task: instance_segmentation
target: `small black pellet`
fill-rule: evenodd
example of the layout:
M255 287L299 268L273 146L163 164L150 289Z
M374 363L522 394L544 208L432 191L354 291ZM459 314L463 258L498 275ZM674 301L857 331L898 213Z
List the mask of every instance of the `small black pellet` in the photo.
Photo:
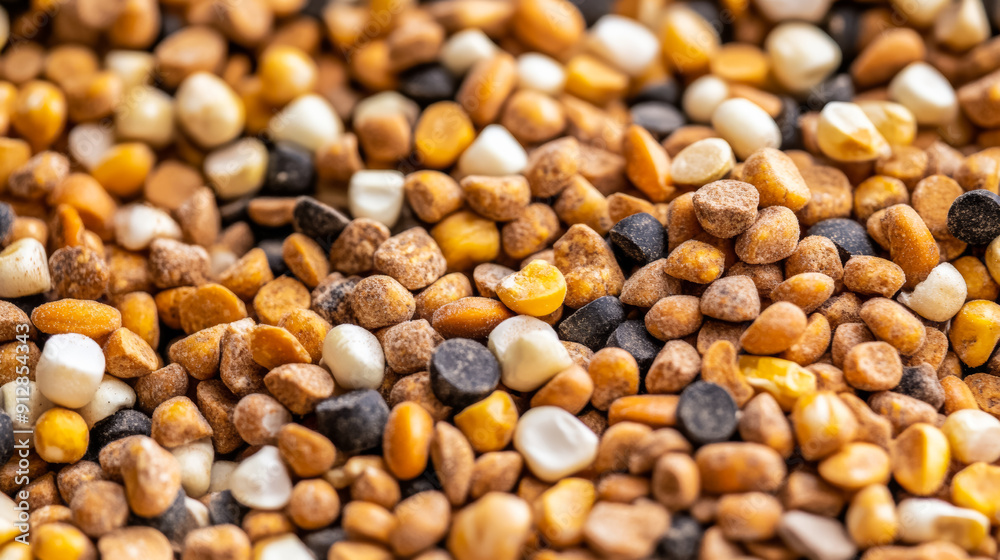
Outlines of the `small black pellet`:
M704 531L698 521L689 515L682 513L671 514L671 525L669 531L659 540L654 560L698 560Z
M487 397L498 385L500 378L499 364L493 354L483 345L470 339L454 338L445 341L434 349L430 360L429 369L431 388L437 398L445 405L454 407L457 411Z
M457 80L453 74L440 64L428 64L406 70L399 75L399 88L402 93L419 104L425 106L438 101L453 99L458 84Z
M264 251L266 257L270 268L275 277L288 273L288 269L283 257L283 242L278 239L263 239L258 244L258 248Z
M827 103L834 102L849 102L853 99L855 91L854 89L853 80L849 74L841 73L831 77L810 89L809 93L805 101L805 106L808 111L820 111Z
M672 105L653 101L639 103L632 106L630 110L630 115L633 123L641 126L646 129L657 139L661 140L686 124L687 120L683 112Z
M960 240L973 245L981 245L988 244L1000 234L1000 196L984 189L976 189L962 194L953 201L948 211L947 226L952 235Z
M156 517L149 518L131 515L129 525L142 525L151 527L163 533L172 544L178 545L182 544L185 538L190 531L198 528L198 523L186 506L186 495L183 489L178 491L178 496L165 512Z
M860 23L862 11L856 4L846 3L836 3L828 13L825 28L830 37L837 43L841 50L843 61L847 63L855 58L858 48Z
M562 321L558 328L559 336L563 340L582 344L595 351L602 348L610 335L625 319L625 309L619 299L613 296L603 296L583 306Z
M639 265L644 265L666 256L666 233L662 224L649 213L639 213L623 218L610 231L610 239L613 244Z
M654 83L643 88L636 95L629 99L629 103L633 105L648 102L653 102L664 103L675 106L681 101L681 90L676 80L669 79L664 81Z
M620 324L610 336L607 341L606 346L624 349L631 354L639 366L641 375L645 376L652 364L656 356L663 347L663 343L650 335L646 329L644 321L640 319L626 321Z
M0 242L6 239L11 233L16 216L16 215L12 207L6 203L0 202Z
M9 459L13 456L15 443L14 430L13 421L6 412L0 411L0 464L6 464Z
M278 142L269 151L269 156L263 193L268 195L281 196L295 196L311 194L314 190L315 176L312 154L301 146L290 142Z
M613 0L570 0L580 11L583 16L587 26L588 27L592 26L599 19L605 15L611 13L614 2Z
M248 509L237 501L232 495L230 489L210 494L206 504L209 515L209 520L211 525L231 524L241 526L243 518Z
M943 406L945 399L945 392L939 380L935 369L925 362L916 366L904 367L901 381L893 391L926 402L937 409Z
M381 444L383 432L389 415L389 409L385 401L377 391L368 389L352 391L342 395L326 399L318 403L315 410L318 424L321 433L331 440L339 451L351 454L377 447Z
M677 418L678 426L691 442L697 444L719 443L728 440L737 428L737 405L727 390L716 384L697 380L682 391L677 407Z
M845 262L853 256L876 256L875 251L865 228L859 223L851 219L835 218L822 221L814 225L808 230L806 235L817 235L830 239L838 249L841 260Z
M399 481L400 490L402 499L408 498L416 494L427 491L441 491L442 485L433 466L429 465L422 474L413 479L403 481Z
M774 119L779 128L782 138L781 150L798 149L802 147L801 132L798 123L801 112L798 102L794 99L787 96L781 97L782 105L781 113Z
M328 558L328 550L335 544L342 541L348 540L346 533L343 528L337 527L331 527L306 534L302 538L303 543L306 545L317 559L324 559Z
M341 212L311 197L302 197L296 203L293 209L293 225L296 231L315 240L323 247L328 249L350 222L350 219Z
M88 449L84 459L96 462L100 451L109 443L134 435L140 435L151 436L151 421L150 417L137 410L131 409L123 409L97 422L91 430Z

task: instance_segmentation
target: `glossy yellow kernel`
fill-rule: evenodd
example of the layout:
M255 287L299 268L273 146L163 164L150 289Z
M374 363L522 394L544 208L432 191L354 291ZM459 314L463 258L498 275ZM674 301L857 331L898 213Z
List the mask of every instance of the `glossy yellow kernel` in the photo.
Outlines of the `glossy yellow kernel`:
M845 518L845 524L852 539L861 548L866 548L890 544L895 541L899 526L899 519L896 512L896 505L887 486L880 484L874 484L859 491L852 499Z
M48 523L33 529L31 537L31 547L35 558L39 560L93 560L98 557L94 545L84 533L72 525L62 522Z
M89 442L89 431L85 420L76 412L68 409L56 407L44 412L38 419L35 426L34 435L35 448L41 458L50 463L73 463L82 459L87 450Z
M517 313L539 317L556 311L562 304L565 298L567 288L565 279L559 269L543 260L534 260L519 271L504 278L497 287L496 294L505 305Z
M1000 523L1000 467L982 462L978 462L970 465L953 476L951 487L952 500L956 505L976 510L990 518L992 524Z
M795 402L792 414L792 421L798 443L805 458L809 460L820 459L838 451L843 446L854 438L858 423L853 413L837 395L829 390L804 395Z
M471 211L459 211L441 220L430 232L445 258L450 271L466 270L479 263L493 261L500 252L500 233L495 222L481 217Z
M682 4L674 3L663 13L660 34L661 46L665 61L684 74L699 74L708 69L711 60L719 49L720 39L712 25L696 12Z
M269 48L262 53L258 66L258 74L261 80L261 96L269 103L275 106L281 106L304 94L312 92L316 85L318 70L316 64L308 54L296 47L288 45L276 45Z
M889 481L890 473L890 458L884 449L874 444L863 442L853 442L842 446L840 450L822 461L819 465L819 472L823 479L840 488L850 491L857 490L873 484L885 484Z
M383 436L383 446L385 462L391 473L401 480L409 480L421 475L426 468L430 451L431 440L434 432L434 421L430 414L419 403L407 401L396 406L390 413Z
M497 390L485 399L471 405L463 410L454 417L455 424L463 433L477 452L482 453L493 451L498 451L506 447L511 440L518 417L517 408L511 396L506 392Z
M454 164L463 151L472 143L475 137L475 132L471 119L458 103L450 101L442 101L428 106L421 114L414 130L414 145L419 159L426 167L440 169Z
M32 81L22 86L15 101L12 117L12 123L16 131L30 142L36 151L43 149L51 145L62 132L66 122L67 104L65 97L61 90L51 83L43 81Z
M149 174L155 163L155 155L146 144L139 142L129 142L116 145L109 150L101 161L93 170L93 177L110 193L123 197L132 197L141 191Z
M628 76L614 68L589 55L581 54L571 58L566 67L566 78L565 89L569 93L597 105L604 105L613 99L622 97L628 86Z
M949 336L954 351L965 364L971 367L978 367L985 363L989 358L1000 337L1000 306L992 301L980 300L975 300L966 303L952 320Z
M944 482L950 462L950 448L946 436L937 428L929 424L919 423L912 425L902 432L890 445L890 453L894 478L904 489L913 494L926 497L936 492Z
M766 391L774 397L785 412L791 411L796 402L800 397L816 393L816 379L814 374L795 363L790 361L776 358L746 355L739 357L739 368L750 385L756 389Z
M583 528L587 517L596 500L596 491L593 482L579 478L568 478L560 481L546 491L534 502L536 523L539 531L547 541L560 548L578 545L583 541Z

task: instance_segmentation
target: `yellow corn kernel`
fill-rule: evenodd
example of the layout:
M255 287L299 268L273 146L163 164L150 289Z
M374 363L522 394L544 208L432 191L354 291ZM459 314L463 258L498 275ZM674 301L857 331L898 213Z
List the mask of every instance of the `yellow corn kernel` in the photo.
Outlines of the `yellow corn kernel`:
M15 102L11 118L14 129L30 142L35 151L39 151L51 145L62 132L66 122L67 110L66 98L60 89L51 83L44 81L31 81L21 87Z
M71 410L57 407L44 412L37 420L34 432L35 448L41 458L50 463L74 463L82 459L87 450L89 442L89 432L87 424L80 414Z
M590 55L581 54L572 58L566 66L566 79L565 88L567 92L597 105L604 105L613 99L622 97L628 86L628 77L623 73L607 65Z
M775 397L782 409L787 412L791 411L798 399L803 396L812 394L816 392L816 379L814 374L795 363L790 361L776 358L744 355L739 358L739 368L750 385L756 389L766 391Z
M31 540L32 551L37 560L91 560L97 557L96 550L90 539L75 527L67 523L57 522L55 523L48 523L36 528Z
M479 263L493 261L500 252L500 233L495 223L468 211L460 211L449 216L438 223L430 233L439 246L447 262L449 271L466 270Z
M976 510L990 518L992 523L1000 523L1000 467L981 462L976 462L954 475L952 480L951 491L952 500L956 505Z
M496 294L505 305L517 313L539 317L556 311L562 304L565 298L567 288L565 279L559 269L543 260L534 260L521 270L504 278L497 287Z
M675 3L669 7L663 15L660 34L661 45L665 60L682 73L687 74L699 74L707 70L711 61L720 45L720 39L712 25L696 12L682 4Z
M852 539L860 548L868 548L874 546L888 545L895 541L899 526L899 521L896 511L896 505L889 490L885 485L876 484L867 487L857 493L852 499L845 518L845 524Z
M155 163L155 155L146 144L139 142L127 142L112 147L93 170L93 177L110 193L123 197L132 197L141 191L149 174Z
M930 424L916 423L905 430L889 445L894 478L904 489L913 494L921 496L931 495L939 489L944 482L950 462L950 449L947 437L938 429Z
M454 417L455 424L468 439L473 449L480 453L500 450L507 446L511 440L518 417L517 408L511 396L506 392L498 390L486 398L467 407Z
M581 543L583 539L583 527L587 517L596 499L596 492L593 482L580 478L566 478L547 490L534 502L535 510L535 517L539 531L547 541L560 548L573 546Z
M989 358L1000 337L1000 305L990 301L982 300L975 300L966 303L952 320L949 336L954 351L965 364L971 367L977 367L985 363Z
M384 458L389 471L400 480L411 480L423 473L427 465L434 428L434 420L421 404L411 401L406 401L396 406L390 413L383 435L383 444Z
M418 156L426 167L438 169L447 167L455 163L460 155L474 141L475 133L471 119L458 103L450 101L442 101L428 106L421 114L414 131L414 145Z
M819 459L834 453L854 438L858 423L853 413L836 394L830 391L822 391L804 395L795 402L792 415L792 421L798 442L802 450L803 457L809 460Z

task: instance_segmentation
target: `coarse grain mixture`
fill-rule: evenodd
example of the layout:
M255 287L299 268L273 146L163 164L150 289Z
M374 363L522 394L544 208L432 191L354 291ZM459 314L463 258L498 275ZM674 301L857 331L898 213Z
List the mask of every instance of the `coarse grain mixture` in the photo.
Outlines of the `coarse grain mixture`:
M0 560L644 560L984 560L1000 558L1000 37L1000 3L995 0L694 0L615 2L608 0L170 0L0 1Z

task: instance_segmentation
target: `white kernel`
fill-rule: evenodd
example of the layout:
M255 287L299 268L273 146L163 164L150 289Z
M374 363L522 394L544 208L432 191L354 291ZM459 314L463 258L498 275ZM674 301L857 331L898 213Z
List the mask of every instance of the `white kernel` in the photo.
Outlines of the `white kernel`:
M464 175L484 175L495 176L515 174L520 173L527 164L527 155L524 149L510 133L507 129L500 125L492 124L485 127L478 136L459 158L458 167Z
M231 475L230 486L233 497L240 503L251 508L265 510L277 510L283 508L289 501L292 491L291 479L277 448L266 444L259 451L242 461Z
M529 410L519 419L514 436L514 446L523 456L531 472L540 479L547 482L553 482L582 470L590 465L596 457L599 439L596 434L575 416L560 408L553 406L541 406Z
M967 296L967 285L961 273L950 263L941 263L933 269L926 279L915 286L912 292L901 292L898 297L899 301L927 319L940 322L946 321L956 315L964 304Z
M729 85L723 80L710 74L694 80L685 90L682 99L682 107L684 111L692 121L700 123L708 123L717 107L730 96Z
M36 382L43 395L57 405L72 408L79 408L89 404L97 391L103 378L106 364L104 354L100 346L92 339L81 334L71 333L52 335L45 344L36 368Z
M1000 420L988 413L981 410L971 409L963 409L954 412L947 417L941 429L948 439L953 457L962 463L967 464L978 462L992 463L1000 459Z
M518 88L529 89L555 96L562 93L566 78L564 67L558 62L545 54L531 52L520 55L517 60Z
M906 498L897 505L897 515L899 519L899 538L904 542L914 544L939 540L948 541L967 549L973 549L977 547L983 536L989 533L990 521L985 515L972 509L957 507L943 500L926 498ZM979 539L973 539L973 535L980 535Z
M779 148L781 144L781 132L773 118L755 103L743 98L734 98L722 102L715 111L712 117L712 125L722 138L728 142L739 159L744 160L757 150L764 148Z
M220 78L207 72L197 72L185 78L176 91L175 106L178 122L187 134L201 147L212 148L233 140L242 133L245 122L245 108L242 100L229 85Z
M457 75L462 75L479 61L492 58L499 49L495 43L479 29L472 28L453 34L441 48L440 61L448 70Z
M284 107L282 111L270 119L269 128L274 141L291 141L311 151L338 140L343 132L343 124L330 103L317 94L306 94L297 98Z
M891 147L862 109L857 104L841 102L832 102L827 104L821 112L817 128L817 141L822 152L833 160L848 162L864 162L890 155Z
M554 330L550 325L536 318L522 315L505 320L490 332L488 341L489 349L493 352L501 366L501 378L505 386L518 391L530 391L535 390L561 371L571 366L573 362Z
M907 107L914 115L920 125L947 125L957 116L958 106L956 93L947 79L935 68L924 62L914 62L899 72L889 84L888 92L891 99Z
M139 86L126 91L124 101L115 108L115 129L120 139L145 142L156 148L164 147L174 138L174 99L157 87Z
M660 54L660 45L655 35L640 23L632 19L616 15L604 15L590 29L589 45L591 50L622 71L631 76L637 76L647 69Z
M136 251L146 249L153 240L159 238L182 239L182 232L180 226L166 212L153 207L141 204L133 204L118 209L114 216L113 222L116 239L119 245L129 250Z
M362 170L354 173L351 178L348 190L348 200L350 212L354 218L369 218L382 223L390 228L396 224L402 208L404 193L403 187L405 179L403 174L394 170Z
M177 461L181 471L181 483L186 494L192 498L199 498L208 492L212 478L214 454L214 449L211 438L204 438L180 446L170 450Z
M210 152L205 158L203 167L206 178L221 199L232 199L255 192L262 186L265 179L268 160L267 148L259 139L247 137Z
M51 290L51 279L49 273L48 260L44 246L37 240L33 238L21 238L0 251L0 298L14 298L43 293Z
M104 375L97 389L89 403L76 410L91 429L98 422L114 414L120 410L134 407L136 400L136 393L128 384L110 375Z
M385 361L383 350L376 336L362 327L349 324L343 324L335 327L328 332L323 345L323 361L331 371L338 386L347 389L374 389L380 386L384 377Z
M804 92L821 83L839 67L842 56L840 48L832 38L819 28L811 24L799 22L782 23L774 28L765 40L765 49L771 60L772 71L779 82L788 90L798 93Z

